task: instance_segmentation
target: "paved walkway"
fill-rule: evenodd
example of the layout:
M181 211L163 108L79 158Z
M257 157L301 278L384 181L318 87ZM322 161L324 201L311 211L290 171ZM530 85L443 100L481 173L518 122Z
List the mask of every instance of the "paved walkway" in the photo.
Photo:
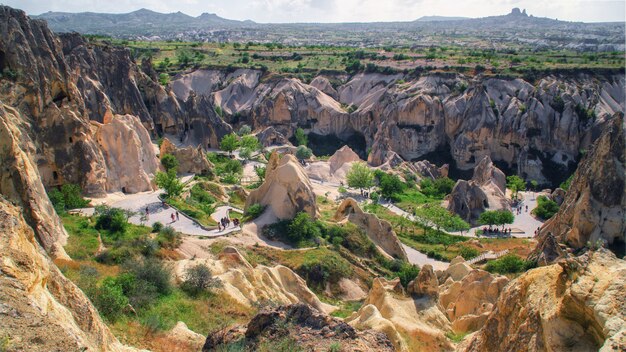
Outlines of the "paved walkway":
M450 263L437 260L429 257L425 254L415 249L404 244L402 244L404 249L407 254L408 261L412 264L419 265L417 266L421 267L426 264L430 264L434 270L446 270Z
M173 208L167 205L164 209L162 202L157 196L163 191L152 191L125 195L124 199L113 202L107 205L115 208L119 208L137 213L137 214L129 218L129 222L138 225L145 225L150 226L155 222L160 222L167 226L173 227L177 231L189 235L196 236L217 237L226 235L241 230L241 228L232 225L221 231L204 229L195 221L180 212L178 220L172 222L171 215L177 211ZM241 210L227 206L217 207L215 213L210 216L217 221L223 217L227 216L230 209L241 213ZM88 215L92 215L94 211L93 207L78 210L83 214ZM148 219L142 223L141 218L148 207L149 214Z

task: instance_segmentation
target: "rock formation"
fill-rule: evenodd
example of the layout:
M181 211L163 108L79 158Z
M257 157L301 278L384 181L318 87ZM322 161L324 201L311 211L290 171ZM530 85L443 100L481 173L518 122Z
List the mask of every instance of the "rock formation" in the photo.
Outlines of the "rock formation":
M125 193L134 193L153 190L152 179L159 167L159 162L157 158L148 133L137 117L130 115L113 115L107 123L101 124L93 121L95 138L105 158L107 173L107 179L106 190L110 192L120 190Z
M329 313L337 308L321 302L313 292L309 290L305 281L290 269L281 265L270 267L259 265L253 268L246 259L233 247L226 247L220 254L218 260L208 259L183 260L175 262L174 273L177 280L182 282L187 269L199 264L207 265L213 274L221 283L219 290L245 306L252 306L256 304L269 301L281 304L305 303L320 311Z
M402 287L398 279L389 281L383 278L375 278L368 297L359 310L346 319L348 323L359 329L372 329L383 332L391 339L396 350L401 351L452 351L453 347L443 333L450 331L450 324L445 314L440 310L436 301L430 297L416 298L404 296ZM407 337L406 342L401 336Z
M178 171L180 173L211 174L214 166L212 164L207 158L201 147L194 148L190 146L179 148L174 145L168 138L164 138L160 148L160 154L161 158L165 154L172 154L179 162Z
M341 203L334 216L335 220L339 221L346 220L354 224L364 231L365 233L382 252L392 258L398 258L406 260L407 256L401 243L394 231L390 223L384 220L381 220L374 214L363 212L356 201L351 198L347 198Z
M242 338L247 347L251 350L256 350L261 343L287 337L293 340L300 349L309 351L329 351L333 345L340 345L342 351L366 351L371 350L392 352L394 347L385 335L374 331L357 331L351 326L338 319L327 316L304 304L295 304L265 309L258 313L245 327L237 326L225 329L208 336L202 351L213 351L221 347L227 346L231 343L241 343Z
M319 161L311 163L305 167L310 178L325 182L346 183L346 179L345 178L351 167L353 162L360 161L359 157L347 144L338 150L326 161Z
M96 351L130 351L134 350L120 344L103 322L95 308L81 290L63 276L54 263L50 260L37 242L32 227L22 218L22 209L11 204L0 195L0 255L3 259L0 263L0 330L9 335L9 350L40 351L75 351L79 350Z
M438 168L437 166L431 163L427 160L423 160L410 164L416 173L417 173L423 177L426 177L433 180L440 178L447 177L448 175L449 165L445 164Z
M483 325L493 308L501 292L509 281L505 276L496 276L482 270L475 269L471 271L461 279L445 283L440 287L439 300L440 303L452 323L452 329L456 332L471 332L479 330Z
M200 351L204 345L206 337L190 330L184 322L179 321L172 329L165 334L165 338L169 341L174 345L178 346L181 350Z
M437 277L434 272L432 265L426 264L421 267L417 278L410 282L409 283L407 289L407 293L421 297L426 297L437 298L439 294L439 283Z
M583 248L590 242L602 241L610 246L622 244L626 241L626 222L625 218L626 200L625 178L626 156L624 138L623 115L617 117L610 123L580 164L573 178L562 205L556 215L549 219L540 230L538 248L531 256L534 259L539 259L543 262L550 262L557 258L553 255L559 253L545 253L540 251L544 246L543 242L551 240L551 236L555 237L557 241L575 249Z
M532 351L607 351L624 350L626 346L626 305L623 292L626 285L626 262L615 257L610 251L602 249L596 252L588 252L581 256L561 263L530 270L509 284L503 291L484 325L472 338L465 351L479 352L484 351L512 351L517 350Z
M341 148L334 153L328 160L328 162L330 167L330 171L333 175L335 173L346 164L349 163L361 161L359 157L350 147L346 145Z
M257 189L252 191L246 200L246 209L254 204L260 204L267 207L278 219L292 219L298 212L305 212L314 218L317 218L319 213L316 202L316 197L314 193L309 179L301 165L293 155L281 155L276 152L273 152L268 163L264 183Z
M450 195L448 209L457 214L466 221L473 223L477 220L481 213L487 210L499 210L504 209L511 210L505 195L506 187L506 179L503 172L494 166L490 158L486 155L476 167L471 181L460 180L456 183Z

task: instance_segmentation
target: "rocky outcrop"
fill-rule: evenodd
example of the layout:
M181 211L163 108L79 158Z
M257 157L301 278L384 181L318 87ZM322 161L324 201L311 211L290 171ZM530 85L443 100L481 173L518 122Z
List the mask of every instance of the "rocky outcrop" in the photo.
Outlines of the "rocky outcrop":
M389 281L383 278L375 278L368 297L359 310L346 319L349 324L361 329L374 329L385 333L392 341L396 350L401 351L452 351L453 347L443 333L451 331L450 324L446 316L439 308L436 299L429 297L415 298L405 296L399 279Z
M623 115L619 115L610 123L580 164L573 178L562 205L556 215L549 219L540 230L538 248L531 256L534 260L541 256L547 262L555 261L554 253L547 253L541 252L542 248L553 248L543 245L545 241L550 241L552 236L559 242L575 249L580 249L586 246L588 242L594 243L600 241L609 245L626 242L626 222L625 217L626 201L625 178L626 156L624 138Z
M334 174L335 173L346 164L349 163L361 161L359 157L350 147L346 145L341 148L334 153L328 160L330 168L330 173Z
M426 297L437 298L439 294L439 283L437 277L434 272L432 265L426 264L421 267L417 278L410 282L409 283L407 289L407 293L421 297Z
M207 265L216 279L221 283L217 289L238 302L248 307L265 302L273 302L279 304L305 303L323 312L330 312L337 309L320 301L317 297L307 286L305 281L290 269L281 265L270 267L259 265L253 268L246 259L233 247L226 247L219 255L218 260L210 259L183 260L175 262L173 271L177 281L183 282L187 268L200 264Z
M493 308L501 292L509 281L505 276L500 276L494 275L482 270L475 269L466 274L462 279L444 283L440 288L439 301L452 324L452 329L456 332L471 332L479 330L483 325Z
M137 117L130 115L113 115L105 125L93 122L96 139L105 158L107 169L107 179L106 190L110 192L119 191L126 193L134 193L153 190L152 178L159 168L159 162L157 158L148 133Z
M364 231L370 239L383 253L392 258L397 258L407 260L407 256L402 245L389 222L380 219L374 214L363 212L356 201L351 198L346 198L340 205L335 214L334 219L338 221L346 220L354 224Z
M338 150L326 161L318 161L308 164L305 169L310 178L325 182L346 183L346 176L352 165L352 163L360 161L359 156L348 146L343 146Z
M438 167L427 160L423 160L410 164L414 168L415 172L424 177L434 180L439 178L448 177L449 165L445 164L440 167Z
M472 338L465 351L512 351L517 350L532 351L612 351L626 349L626 304L622 290L626 285L626 262L617 258L609 251L603 249L596 252L588 252L577 258L567 260L561 263L530 270L509 284L503 291L484 325Z
M179 321L172 329L165 334L164 338L166 339L174 345L175 344L180 350L199 351L202 349L206 340L206 337L190 330L184 322Z
M194 148L190 146L179 148L174 145L168 138L164 138L159 151L161 157L166 154L171 154L177 159L179 164L178 169L179 173L210 174L212 173L213 165L207 158L201 147Z
M0 196L0 266L0 331L9 336L8 350L41 351L61 350L66 351L129 351L133 350L120 344L103 322L95 308L81 290L63 276L56 266L47 256L35 239L34 231L21 215L22 209L11 204Z
M289 338L300 349L309 351L324 351L331 350L333 345L340 345L342 351L364 351L368 350L385 351L394 351L393 346L385 335L374 331L357 331L351 326L338 319L323 314L304 304L295 304L261 310L245 327L237 326L220 331L208 336L202 351L213 351L220 348L225 348L230 344L244 345L251 350L257 350L259 345L279 339Z
M292 219L298 212L305 212L313 218L317 218L319 214L316 202L316 197L309 179L301 165L293 155L281 155L277 152L273 152L268 163L264 183L257 189L252 191L246 200L246 209L254 204L260 204L267 207L278 219Z
M264 147L268 147L274 145L286 145L290 144L287 138L281 133L277 131L271 126L264 129L260 132L256 134L260 144Z
M477 220L481 213L487 210L510 210L510 206L505 196L506 186L506 179L503 172L494 166L490 158L486 155L476 167L471 181L460 180L456 183L449 197L448 211L449 210L457 214L466 221L473 223Z

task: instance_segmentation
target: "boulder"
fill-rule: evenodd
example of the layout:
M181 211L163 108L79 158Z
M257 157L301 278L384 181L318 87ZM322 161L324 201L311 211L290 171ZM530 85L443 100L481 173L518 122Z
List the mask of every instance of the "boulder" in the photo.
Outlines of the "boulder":
M452 262L444 272L444 277L448 278L452 278L453 281L460 281L468 274L473 270L470 265L465 262L465 260L461 260L463 261Z
M495 304L494 310L489 316L481 329L471 337L471 341L464 350L469 352L496 351L597 351L624 350L626 346L626 302L623 295L626 284L626 261L617 258L608 250L602 249L598 251L590 251L577 258L568 259L560 263L533 269L528 271L505 287Z
M407 255L402 245L394 231L390 223L385 220L381 220L374 214L363 212L356 201L351 198L346 198L339 206L335 214L334 219L338 221L346 220L354 224L364 231L370 239L383 253L392 258L398 258L407 260Z
M336 171L344 166L344 164L361 161L359 157L349 146L345 145L338 150L330 157L328 161L330 168L330 173L334 174Z
M316 197L309 179L301 165L293 155L281 155L273 151L267 166L265 179L263 183L258 189L251 191L246 200L246 209L250 206L257 203L268 207L278 219L292 219L298 212L305 212L313 218L317 218L319 214L316 202Z
M542 250L548 248L554 248L554 245L545 245L544 242L551 240L551 235L555 236L557 241L575 249L581 249L590 243L594 245L600 244L619 245L623 246L626 241L626 219L625 215L626 203L625 175L626 159L623 115L620 115L607 124L605 129L595 144L584 157L574 175L570 187L558 212L541 227L539 234L539 242L537 248L530 256L535 259L541 256ZM550 255L543 255L549 261L554 258Z
M415 295L419 297L426 297L437 298L439 294L438 289L439 289L439 285L437 277L434 272L432 266L429 264L424 264L420 269L420 271L416 279L408 283L407 292L411 294Z
M559 206L564 202L566 194L565 190L564 190L560 188L556 188L550 195L550 199L557 203Z
M264 147L269 147L275 145L289 145L290 143L288 139L283 134L279 132L273 127L269 126L256 134L260 144Z
M180 148L174 145L168 138L164 138L159 151L161 157L166 154L172 154L178 161L179 164L177 172L182 173L207 174L211 174L214 166L212 164L207 158L203 150L199 145L196 149L190 146Z
M190 330L184 322L179 321L172 329L165 334L165 338L169 341L173 343L182 350L200 351L205 343L206 337L202 335Z

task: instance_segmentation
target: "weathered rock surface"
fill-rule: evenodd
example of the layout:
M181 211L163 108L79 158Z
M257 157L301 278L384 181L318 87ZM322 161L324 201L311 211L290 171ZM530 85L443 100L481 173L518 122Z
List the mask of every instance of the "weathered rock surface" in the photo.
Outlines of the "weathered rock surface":
M504 289L482 329L473 336L469 345L465 350L474 352L487 351L601 351L624 350L626 346L626 303L623 292L626 285L626 262L615 257L610 251L602 249L596 252L588 252L578 258L570 259L561 263L530 270L512 282Z
M0 330L9 336L8 350L41 351L104 351L129 351L133 350L120 344L103 322L88 298L72 282L65 278L36 241L33 230L22 217L22 209L11 204L0 195L0 279Z
M538 248L531 256L534 260L539 258L541 262L550 262L556 259L555 253L540 252L552 235L557 241L575 249L583 248L590 242L601 241L610 245L626 242L626 221L625 217L626 201L625 177L626 157L624 138L624 124L623 115L619 115L610 123L580 164L573 178L572 182L563 202L556 215L549 219L540 230Z
M106 190L110 192L120 190L125 193L134 193L153 190L152 178L159 168L159 162L157 158L148 133L137 117L130 115L113 115L107 123L101 124L94 122L95 137L105 158L107 169L107 178Z
M407 289L407 293L415 295L419 297L428 297L437 298L439 294L439 283L437 277L434 272L432 265L426 264L421 267L417 278L409 283Z
M208 336L202 351L213 351L222 346L226 346L230 343L235 343L244 338L247 347L253 350L261 343L287 337L292 338L300 349L309 351L328 351L332 345L340 345L342 351L394 351L393 346L389 340L384 334L370 330L358 331L351 326L338 319L323 314L304 304L293 304L295 305L281 306L263 310L252 319L245 328L240 326L231 327Z
M436 300L429 297L417 298L405 296L399 279L389 281L383 278L375 278L368 297L361 308L345 320L350 324L360 329L374 329L385 333L392 341L396 350L401 351L450 351L454 348L443 333L451 331L449 322L445 314L439 308Z
M474 170L473 178L470 181L460 180L456 183L450 195L450 199L448 209L457 214L466 221L473 223L477 220L481 213L487 210L510 210L510 206L506 198L506 179L503 172L494 166L489 156L485 156L478 164Z
M325 182L346 183L346 179L345 178L351 167L353 162L361 161L358 155L348 146L344 146L338 150L326 161L318 161L308 164L305 169L310 178Z
M411 164L415 169L415 171L423 177L431 178L429 179L433 180L448 176L449 165L445 164L440 167L438 167L427 160L422 160Z
M168 138L164 138L159 151L161 157L165 154L171 154L179 161L178 172L181 173L210 174L214 166L212 164L207 158L201 147L194 148L190 146L179 148L174 145Z
M390 257L407 260L407 256L401 243L394 231L390 223L384 220L381 220L374 214L363 212L356 201L351 198L347 198L341 203L334 216L335 220L339 221L346 220L354 224L364 231L373 243L384 253Z
M456 332L471 332L479 330L483 325L492 310L502 290L509 281L505 276L496 276L482 270L475 269L471 271L460 280L445 284L440 287L439 301L446 313L452 324L452 329Z
M165 338L171 343L176 345L180 350L199 351L202 349L206 340L206 337L202 335L190 330L184 322L179 321L172 329L165 334Z
M300 212L305 212L314 218L318 218L319 212L316 202L316 197L309 179L301 165L293 155L281 155L276 152L273 152L268 163L264 183L257 189L252 191L246 200L246 209L253 204L260 204L267 207L278 219L290 219Z
M217 260L209 259L182 260L174 263L174 273L177 281L183 282L186 270L198 264L204 264L208 266L212 273L221 283L218 289L242 304L250 307L256 304L270 301L279 304L305 303L323 312L330 312L337 309L320 301L317 297L307 286L305 281L290 269L281 265L270 267L259 265L253 268L246 259L233 247L226 247Z

